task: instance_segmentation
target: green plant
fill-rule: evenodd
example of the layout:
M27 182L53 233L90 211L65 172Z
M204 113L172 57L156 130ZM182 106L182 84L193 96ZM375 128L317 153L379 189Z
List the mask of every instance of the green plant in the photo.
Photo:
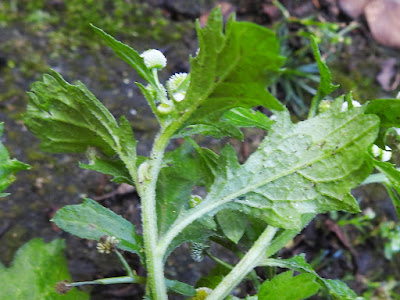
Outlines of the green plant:
M310 59L312 54L312 50L309 41L310 34L314 36L324 54L325 60L329 61L337 59L337 54L343 50L344 45L351 45L351 37L345 36L359 25L354 22L345 26L335 23L324 21L318 21L315 17L299 18L291 16L288 10L278 1L273 1L274 5L281 11L283 17L282 20L274 24L275 29L281 46L281 55L287 57L282 72L275 82L270 88L274 95L281 89L283 90L283 103L291 107L298 117L303 117L307 111L308 105L311 99L317 92L316 88L320 80L318 67L316 63Z
M86 198L82 204L65 206L52 219L62 229L80 237L99 241L99 252L116 252L126 270L127 276L64 284L69 287L87 284L146 283L146 299L167 299L167 292L174 292L198 299L236 299L229 294L242 280L250 280L258 294L246 299L272 299L269 289L279 287L280 299L300 299L313 295L321 288L335 299L356 299L356 294L340 281L320 278L301 254L289 259L271 258L305 227L320 212L344 210L354 213L359 212L358 204L349 191L365 180L375 167L387 176L393 184L400 184L400 174L392 164L375 160L371 154L372 144L382 142L380 132L399 124L400 101L396 99L379 99L360 107L353 107L351 96L339 97L320 112L320 102L338 86L331 84L331 73L321 58L315 39L310 40L322 79L311 106L308 120L292 123L288 110L266 90L266 86L279 76L284 58L279 55L279 43L273 32L260 26L230 18L224 32L221 12L217 9L210 14L205 28L197 27L199 50L196 56L191 58L191 74L175 74L162 86L157 73L166 65L166 59L160 51L153 49L140 54L94 26L95 31L120 57L134 68L147 85L138 84L160 125L149 158L136 155L136 142L129 122L124 116L118 121L82 83L71 85L54 71L33 85L25 119L26 126L41 139L41 149L50 152L89 152L89 164L80 163L80 167L113 176L115 182L134 185L141 199L143 236L139 235L131 223L92 200ZM164 277L164 262L175 248L184 242L191 243L193 257L200 261L207 254L222 266L198 281L197 289L187 284ZM259 127L269 132L258 148L243 164L239 164L235 149L227 143L219 154L198 145L194 136L199 134L221 138L226 136L243 139L240 127ZM240 257L239 263L233 266L217 257L208 248L212 240ZM119 250L136 253L147 270L147 278L139 277L128 265ZM254 271L255 267L290 269L304 274L294 276L291 270L265 282ZM251 109L257 106L267 107L275 114L275 122ZM167 145L173 138L185 138L186 142L173 151L166 152ZM293 293L293 284L303 286Z

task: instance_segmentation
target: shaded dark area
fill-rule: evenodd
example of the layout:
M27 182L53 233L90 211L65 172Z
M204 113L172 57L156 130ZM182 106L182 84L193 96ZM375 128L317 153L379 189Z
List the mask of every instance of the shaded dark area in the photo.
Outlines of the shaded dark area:
M31 171L20 173L16 182L7 190L12 195L0 199L0 260L8 265L19 247L33 237L42 237L47 241L63 237L67 242L66 256L73 279L79 281L123 275L125 270L113 255L100 255L96 250L96 243L71 236L59 229L49 221L56 211L64 205L80 203L83 196L99 200L102 204L135 224L140 233L140 202L133 190L117 192L118 186L110 182L106 176L78 168L78 161L86 161L83 155L54 155L41 152L38 148L39 142L24 126L21 117L25 110L29 86L50 68L60 73L69 81L80 80L105 104L116 117L126 115L135 130L139 155L147 155L158 125L134 81L141 80L130 67L116 57L92 32L88 24L92 22L141 52L152 47L162 50L168 59L167 68L159 74L164 82L171 73L190 71L188 56L195 53L197 46L194 21L198 17L203 24L211 8L217 3L213 0L193 1L154 0L148 1L98 1L84 10L64 0L36 1L23 0L0 4L0 55L0 121L5 123L4 143L14 157L33 166ZM387 240L380 228L381 224L398 221L386 190L376 184L355 191L356 198L360 201L364 216L369 209L377 215L368 222L360 221L360 227L342 221L352 218L343 213L319 216L279 254L284 258L305 252L307 259L322 277L344 280L360 294L364 293L373 299L395 299L389 295L392 284L399 293L400 258L397 252L390 261L384 257L384 244ZM381 46L372 38L365 15L359 15L357 26L346 35L353 42L332 44L327 37L321 36L321 51L332 70L335 82L341 84L342 92L353 91L354 98L361 102L380 97L394 97L398 89L400 57L398 50ZM287 64L296 67L313 63L311 52L302 52L304 40L294 34L307 28L300 21L282 25L282 13L270 1L252 0L237 0L220 2L224 17L235 11L238 19L250 21L278 30L294 37L285 41L285 50L290 54ZM321 22L334 22L346 27L354 20L332 0L318 0L296 1L287 0L282 2L292 17L300 19L311 17ZM188 246L184 245L175 251L166 264L166 276L193 284L215 264L209 259L197 264L190 256ZM279 99L286 102L299 119L304 118L311 96L303 87L297 88L288 76L288 81L278 80L274 88ZM91 292L91 299L141 299L144 290L137 285L87 286L83 289ZM247 130L244 145L231 140L244 160L265 134L259 130ZM127 260L140 276L146 276L135 255L125 253ZM243 284L237 294L244 294L253 290L250 284ZM259 270L260 275L268 279L268 270ZM399 161L398 149L394 147L394 161ZM225 253L221 247L213 245L215 251ZM315 75L311 67L306 76ZM328 299L323 294L313 299ZM173 141L171 147L177 146L180 141ZM313 87L312 80L303 82ZM293 88L292 95L288 91L288 85ZM329 32L319 28L321 34ZM228 252L224 257L231 259ZM381 81L376 77L381 73Z

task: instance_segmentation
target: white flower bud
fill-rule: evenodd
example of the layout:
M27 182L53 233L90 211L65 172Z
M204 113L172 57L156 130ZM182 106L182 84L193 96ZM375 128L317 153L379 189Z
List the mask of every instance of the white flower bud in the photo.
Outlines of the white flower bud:
M382 161L387 161L391 159L392 155L391 148L387 146L385 146L385 150L384 150L380 148L377 145L373 145L371 150L373 155L378 158Z
M160 51L155 49L152 49L145 51L140 55L144 60L145 65L150 69L156 68L157 69L162 69L166 66L167 60L163 53Z
M176 73L169 78L167 82L167 87L168 91L171 96L172 99L177 102L181 102L185 98L187 89L188 89L189 83L190 82L187 78L188 74L186 73Z
M181 92L176 92L178 93L174 93L172 96L172 97L176 102L180 102L185 98L186 94L187 93Z
M344 112L348 110L348 102L346 101L344 102L343 103L341 108L341 112ZM358 101L352 100L352 103L353 107L361 107L361 105Z

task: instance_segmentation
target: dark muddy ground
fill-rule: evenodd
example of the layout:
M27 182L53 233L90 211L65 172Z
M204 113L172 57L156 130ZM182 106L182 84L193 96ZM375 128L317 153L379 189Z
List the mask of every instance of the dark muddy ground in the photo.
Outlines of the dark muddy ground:
M97 254L94 242L73 237L55 227L49 220L56 210L67 204L80 203L83 196L94 198L116 191L117 186L109 182L105 176L78 168L77 162L86 158L82 155L49 155L38 150L39 141L27 131L21 119L27 100L25 93L31 83L38 79L49 67L59 72L69 81L80 80L108 107L115 116L126 115L131 122L140 141L138 151L142 155L146 155L151 147L150 142L157 129L157 125L134 82L140 80L132 70L99 42L93 47L84 44L71 48L50 38L53 26L35 29L23 19L0 23L0 113L0 121L5 122L5 134L2 140L14 157L33 166L31 171L20 173L16 182L8 190L12 196L0 199L0 260L9 265L16 250L31 238L41 237L48 241L57 238L64 238L67 242L66 254L71 274L76 281L123 275L123 270L115 257ZM391 262L383 257L383 240L376 232L380 222L396 219L391 202L383 188L378 185L354 191L364 210L370 208L376 212L376 218L366 225L364 233L350 225L338 227L335 222L337 217L328 215L320 216L280 254L285 257L304 252L322 276L329 278L342 278L360 293L370 289L375 291L376 299L391 299L384 295L385 286L393 277L396 282L400 280L399 257L395 255ZM164 51L168 59L168 68L161 75L167 77L170 73L189 71L188 56L197 49L193 20L207 13L216 1L182 1L155 0L147 1L153 9L143 9L148 15L159 9L168 24L162 28L165 34L156 41L152 35L123 36L124 41L140 52L148 48L155 47ZM375 79L385 58L394 58L398 65L400 61L399 53L378 45L369 34L365 20L360 18L360 27L351 33L353 44L342 49L330 63L336 82L341 84L345 91L352 89L363 99L379 97L392 96L394 92L382 92ZM280 13L272 8L269 1L251 0L225 1L227 10L237 11L237 19L251 21L268 26L281 18ZM334 1L282 1L296 17L313 16L333 22L351 22L350 18L341 13ZM180 279L191 284L213 264L208 261L200 266L188 256L187 247L180 247L167 262L167 277ZM140 205L136 194L132 192L124 194L116 194L101 200L102 204L136 224L140 232ZM141 299L142 289L135 285L117 285L89 287L93 299ZM250 148L260 140L261 134L250 131L246 140ZM145 275L134 255L127 254L128 261L138 270L139 275ZM371 288L372 282L377 282L376 287Z

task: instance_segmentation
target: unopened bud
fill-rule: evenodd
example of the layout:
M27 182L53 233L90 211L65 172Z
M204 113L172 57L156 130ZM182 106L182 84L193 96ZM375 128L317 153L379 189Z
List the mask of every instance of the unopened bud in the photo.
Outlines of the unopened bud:
M144 60L145 65L150 69L156 68L157 69L162 69L166 66L167 60L163 53L160 51L155 49L152 49L145 51L140 55Z

